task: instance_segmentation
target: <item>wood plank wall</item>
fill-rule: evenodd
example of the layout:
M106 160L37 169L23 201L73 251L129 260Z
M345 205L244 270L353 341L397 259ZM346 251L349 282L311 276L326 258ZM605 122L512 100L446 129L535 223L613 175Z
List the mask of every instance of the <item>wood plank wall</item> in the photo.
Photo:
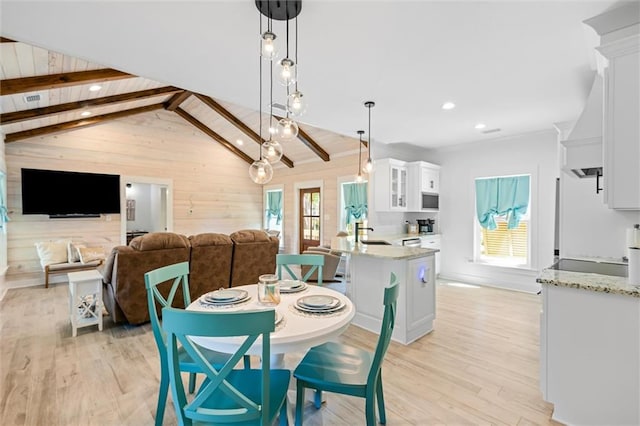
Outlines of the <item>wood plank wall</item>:
M324 204L322 208L323 212L322 225L322 244L328 244L338 231L338 208L339 204L338 177L355 177L357 170L358 154L340 157L332 156L330 163L320 161L297 165L292 169L277 168L274 172L274 176L269 185L284 185L284 251L291 254L297 246L296 237L297 224L294 218L296 217L295 192L296 183L311 181L323 181L323 187L322 200Z
M8 274L41 271L34 243L62 238L87 239L101 242L107 249L120 243L120 215L111 215L110 221L104 216L98 219L50 219L44 215L21 215L21 168L37 168L164 178L173 180L173 228L175 232L189 235L205 232L230 233L240 229L262 227L262 187L254 184L249 178L247 164L174 114L166 111L156 111L85 129L6 144L8 208L11 220L8 225Z

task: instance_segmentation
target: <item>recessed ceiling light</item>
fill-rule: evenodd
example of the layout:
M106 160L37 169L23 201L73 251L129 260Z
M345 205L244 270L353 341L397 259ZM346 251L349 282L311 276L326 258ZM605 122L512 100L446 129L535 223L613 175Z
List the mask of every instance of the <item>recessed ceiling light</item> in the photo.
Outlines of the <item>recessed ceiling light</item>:
M243 144L243 140L241 139L237 139L236 142L237 145L242 146Z
M96 92L94 91L99 91L102 87L99 85L92 85L91 87L90 85L89 91Z
M86 117L86 116L90 116L91 114L91 112L89 111L83 111L81 114L81 116Z
M454 109L456 105L452 102L444 102L446 103L442 104L442 109L445 110L449 110Z
M482 123L479 123L475 125L475 129L479 129L478 130L486 128L486 124Z

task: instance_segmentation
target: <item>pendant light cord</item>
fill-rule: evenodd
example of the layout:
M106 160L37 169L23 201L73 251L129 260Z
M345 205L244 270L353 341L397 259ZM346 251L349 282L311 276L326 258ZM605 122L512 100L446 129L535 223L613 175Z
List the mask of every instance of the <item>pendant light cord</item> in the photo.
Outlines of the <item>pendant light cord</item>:
M259 144L262 145L262 85L262 63L263 59L260 55L258 56L259 62ZM259 22L260 34L262 34L262 16L263 15L259 14ZM260 145L259 153L260 160L262 160L262 148ZM261 46L262 48L262 42L260 42Z
M297 82L298 84L298 79L297 75L299 66L298 59L298 19L296 15L295 22L295 59L296 67L295 74L296 72L295 79L296 77L295 84L295 89L296 93L298 91L298 87Z
M269 140L273 139L272 138L273 114L273 60L271 60L270 63L270 118L269 122L270 132Z
M369 106L368 109L368 155L368 160L371 160L371 106Z

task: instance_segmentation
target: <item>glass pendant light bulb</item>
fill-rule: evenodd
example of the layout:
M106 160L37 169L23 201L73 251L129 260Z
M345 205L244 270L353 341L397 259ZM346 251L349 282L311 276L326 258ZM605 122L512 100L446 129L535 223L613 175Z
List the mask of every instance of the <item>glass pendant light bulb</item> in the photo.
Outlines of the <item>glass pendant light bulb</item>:
M295 83L296 79L296 66L294 61L288 58L285 58L280 61L280 66L281 68L279 74L279 80L281 84L285 86L289 86L294 83Z
M363 177L361 173L359 172L355 179L356 182L358 183L362 183L363 181Z
M265 141L261 146L262 152L262 157L267 160L270 164L274 164L281 160L283 153L283 149L280 143L275 140L271 139L269 141Z
M373 169L373 163L371 158L368 158L364 166L363 167L363 172L368 174L369 172L370 174Z
M278 54L275 42L276 36L275 34L269 31L265 31L261 36L261 55L263 59L268 60L272 60L276 58Z
M307 105L305 99L301 91L296 91L289 95L288 100L288 110L291 115L296 117L300 116L306 112Z
M270 163L266 159L262 159L256 161L252 163L249 169L249 175L253 182L257 184L265 184L272 180L273 174L273 169Z
M296 122L288 118L284 118L278 121L277 128L277 136L280 140L285 141L293 140L297 137L299 132L299 128Z

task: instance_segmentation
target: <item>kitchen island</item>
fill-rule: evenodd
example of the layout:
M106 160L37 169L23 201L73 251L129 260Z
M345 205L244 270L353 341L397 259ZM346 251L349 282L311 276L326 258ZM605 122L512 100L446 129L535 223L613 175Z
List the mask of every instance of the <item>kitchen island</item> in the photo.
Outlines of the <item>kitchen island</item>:
M554 404L553 419L566 424L582 424L635 425L640 424L640 289L627 283L627 278L593 273L582 273L548 269L542 271L537 281L542 284L542 309L540 321L540 380L543 399Z
M397 305L396 321L392 339L406 345L432 331L435 317L435 264L434 255L438 250L415 247L409 247L386 245L370 245L356 242L350 237L335 237L331 243L331 249L349 255L350 279L347 285L347 296L355 303L356 313L352 323L358 326L379 334L382 321L383 309L383 290L389 283L391 273L395 274L400 286L400 290Z

